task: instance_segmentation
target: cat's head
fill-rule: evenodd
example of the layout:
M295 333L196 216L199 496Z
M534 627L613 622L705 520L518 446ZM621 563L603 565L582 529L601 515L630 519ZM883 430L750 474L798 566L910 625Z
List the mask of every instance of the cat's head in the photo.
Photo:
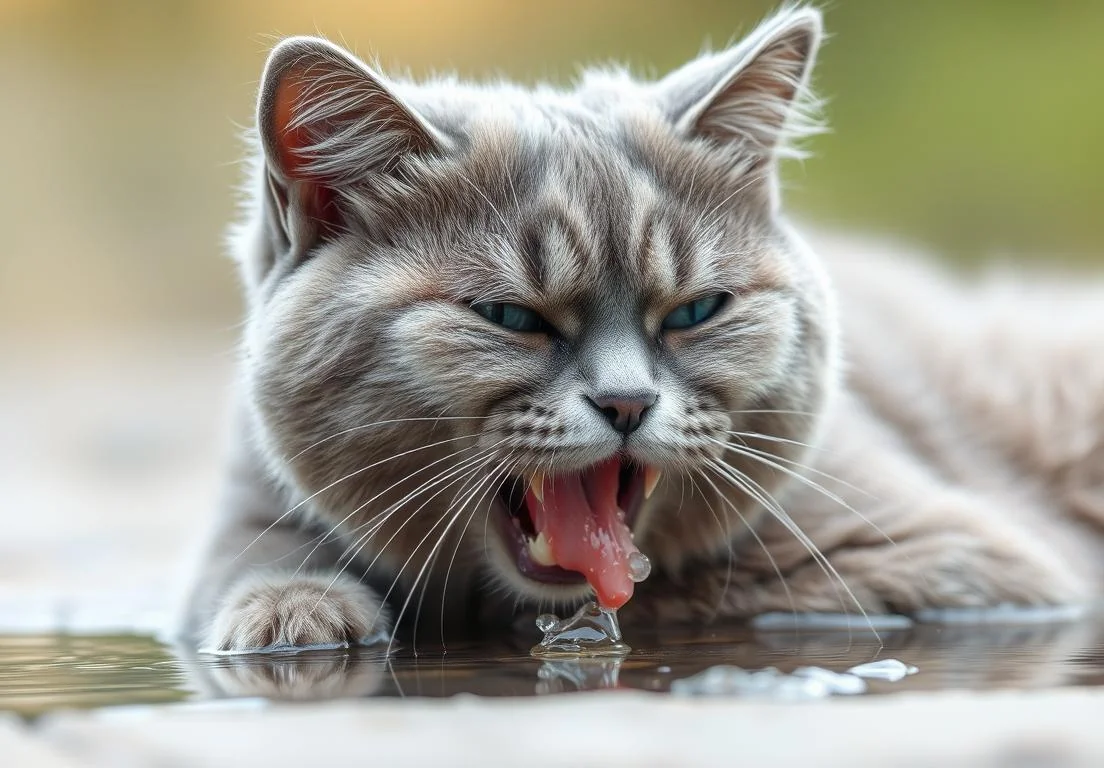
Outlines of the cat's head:
M376 559L407 583L454 568L491 577L517 597L548 602L573 602L588 592L582 573L612 605L632 594L627 562L636 546L666 570L722 552L761 515L814 431L835 373L835 329L831 298L820 266L779 218L776 164L808 129L808 75L822 33L818 12L792 8L769 20L731 50L700 57L657 82L640 82L617 70L588 72L573 90L469 85L449 79L420 84L388 80L342 50L319 39L289 38L272 52L263 77L258 117L261 152L253 213L236 240L250 296L246 381L261 446L273 467L325 524L349 534L363 561Z

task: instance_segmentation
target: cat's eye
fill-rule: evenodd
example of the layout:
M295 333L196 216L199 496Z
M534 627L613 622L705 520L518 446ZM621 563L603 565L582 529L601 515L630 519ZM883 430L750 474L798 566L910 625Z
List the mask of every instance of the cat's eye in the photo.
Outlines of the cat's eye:
M723 305L727 297L726 293L718 293L681 305L668 314L662 322L662 329L667 330L675 330L688 328L698 325L713 316Z
M488 320L513 331L529 333L538 332L547 330L548 325L540 315L531 309L514 303L499 302L476 303L470 307L476 312Z

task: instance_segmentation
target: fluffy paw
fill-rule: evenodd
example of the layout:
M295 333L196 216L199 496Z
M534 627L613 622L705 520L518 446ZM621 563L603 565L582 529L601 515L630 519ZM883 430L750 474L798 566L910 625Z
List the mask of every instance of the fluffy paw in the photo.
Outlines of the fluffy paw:
M352 577L321 574L245 579L237 584L223 604L210 628L207 647L223 651L241 651L280 646L300 646L359 643L386 628L387 619L380 603L371 590Z

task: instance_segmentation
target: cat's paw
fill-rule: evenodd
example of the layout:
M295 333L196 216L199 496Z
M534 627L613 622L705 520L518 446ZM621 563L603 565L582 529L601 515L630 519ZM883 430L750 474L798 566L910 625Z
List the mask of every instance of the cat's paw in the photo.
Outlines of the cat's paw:
M222 605L210 627L205 647L221 651L242 651L281 646L304 646L361 643L386 629L387 616L379 601L369 588L348 575L302 574L301 575L244 579L235 586Z

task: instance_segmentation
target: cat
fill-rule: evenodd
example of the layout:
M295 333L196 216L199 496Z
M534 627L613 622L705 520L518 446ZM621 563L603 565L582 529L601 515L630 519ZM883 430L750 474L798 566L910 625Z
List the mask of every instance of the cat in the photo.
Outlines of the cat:
M389 80L329 41L288 38L273 48L262 75L247 204L231 241L247 299L237 416L222 514L190 601L186 629L200 646L222 650L371 641L431 622L446 632L492 631L530 610L573 607L593 596L632 622L707 621L773 612L919 615L964 607L1084 605L1099 593L1104 494L1104 330L1095 292L966 283L881 246L800 232L782 212L778 167L820 129L810 76L822 35L822 15L811 7L788 5L728 50L703 55L659 80L641 81L618 69L588 70L572 90ZM650 560L651 575L640 582L641 555Z

